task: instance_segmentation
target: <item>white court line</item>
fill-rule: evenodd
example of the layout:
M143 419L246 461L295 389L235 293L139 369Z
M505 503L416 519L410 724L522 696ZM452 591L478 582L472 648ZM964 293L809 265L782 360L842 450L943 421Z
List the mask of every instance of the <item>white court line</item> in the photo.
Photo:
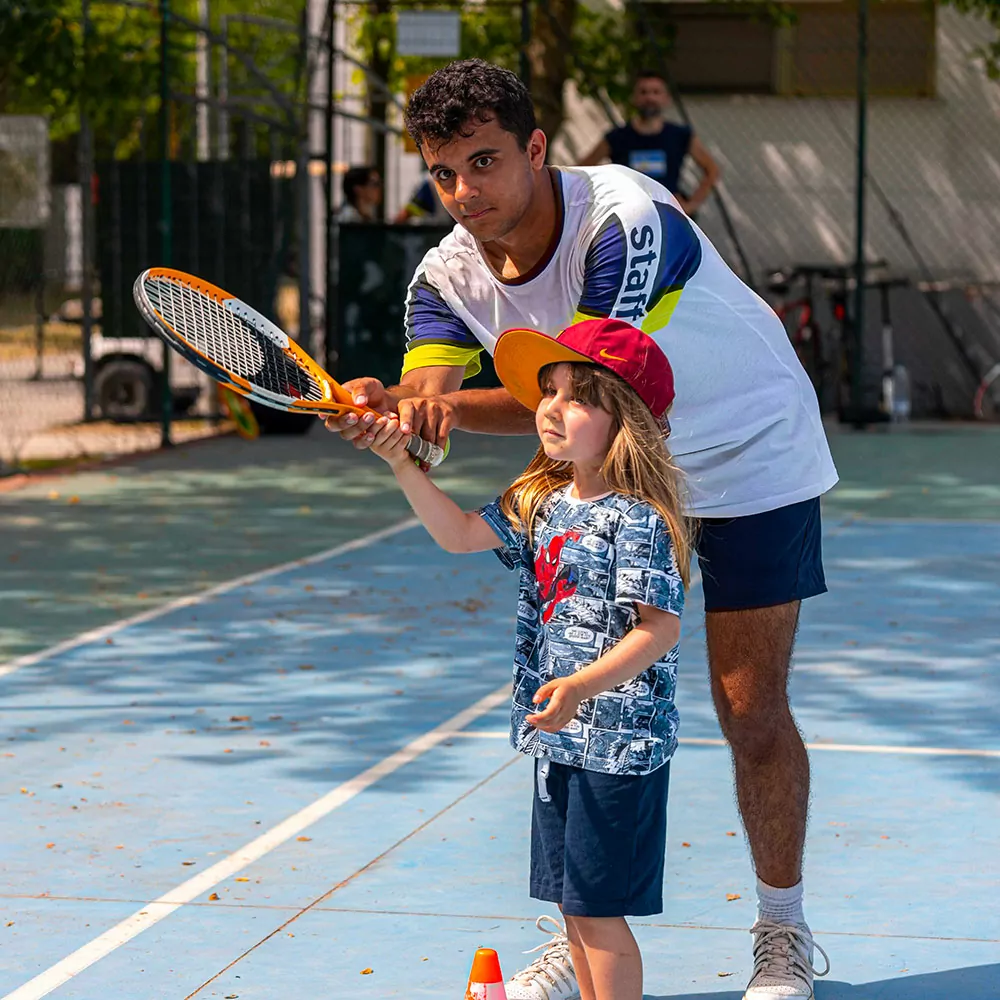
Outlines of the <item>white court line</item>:
M968 756L994 758L1000 758L1000 750L951 748L914 747L887 745L838 744L830 743L807 743L806 748L812 751L831 751L865 753L878 753L923 756ZM449 738L477 739L509 739L508 730L477 730L451 733ZM726 740L719 738L705 738L683 737L677 741L682 745L710 746L725 747L729 745Z
M477 719L505 702L510 696L509 682L440 725L418 737L402 748L355 777L339 785L323 796L214 865L153 901L6 996L1 1000L39 1000L164 918L285 843L377 782L442 743Z
M25 667L32 666L67 651L102 639L130 626L147 622L177 610L200 604L235 589L293 569L312 565L378 542L420 524L419 519L412 517L396 524L310 556L287 562L230 580L194 594L185 596L136 615L122 619L83 633L46 648L0 664L0 678Z

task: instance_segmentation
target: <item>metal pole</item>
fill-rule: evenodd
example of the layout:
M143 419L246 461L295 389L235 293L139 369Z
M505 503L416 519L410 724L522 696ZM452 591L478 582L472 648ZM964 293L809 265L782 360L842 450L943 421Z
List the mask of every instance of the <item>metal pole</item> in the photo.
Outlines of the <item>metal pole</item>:
M868 35L869 15L868 0L858 0L857 110L857 133L855 271L853 345L850 373L851 383L850 419L854 426L860 428L865 426L863 401L862 370L865 330L865 207L867 140L868 59Z
M521 0L521 19L520 58L520 76L526 88L530 91L531 87L531 70L528 51L532 36L531 15L532 17L531 0Z
M197 145L196 158L199 163L210 159L209 109L207 99L210 95L210 47L207 31L210 27L210 19L209 0L198 0L198 20L205 27L206 31L199 31L196 36L196 95L200 102L196 105Z
M171 132L169 90L169 41L168 36L169 0L160 0L160 101L159 116L161 148L161 207L160 223L161 239L161 266L170 267L172 260L172 242L170 150ZM172 396L170 383L171 352L164 344L163 351L161 398L161 447L168 447L172 444L171 439Z
M340 350L338 335L337 312L339 302L337 292L337 222L334 210L333 166L334 162L335 69L336 55L335 35L336 29L336 0L328 0L327 23L326 107L325 128L325 274L325 358L328 370L336 376Z
M80 129L78 153L78 176L80 191L81 252L81 304L82 308L81 331L84 368L84 421L91 421L93 412L93 391L94 375L92 353L92 291L91 258L93 253L92 206L92 186L93 164L92 138L87 107L88 51L90 33L89 0L82 0L81 10L82 64L82 84L80 96Z

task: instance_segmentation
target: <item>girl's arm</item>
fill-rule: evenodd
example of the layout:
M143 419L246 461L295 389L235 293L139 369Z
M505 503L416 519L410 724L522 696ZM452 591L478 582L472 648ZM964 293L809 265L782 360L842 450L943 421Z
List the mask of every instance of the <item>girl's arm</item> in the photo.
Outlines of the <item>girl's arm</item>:
M464 511L421 471L405 448L405 441L409 428L407 424L400 426L398 419L382 416L372 427L375 437L370 449L389 464L413 511L437 543L448 552L465 553L484 551L498 547L502 542L478 513Z
M548 705L541 711L527 717L526 722L546 732L558 732L576 715L581 701L591 698L637 676L666 654L678 642L680 634L680 619L676 614L639 603L640 622L611 649L592 663L569 676L555 679L541 686L534 696L534 703L539 704L548 698Z

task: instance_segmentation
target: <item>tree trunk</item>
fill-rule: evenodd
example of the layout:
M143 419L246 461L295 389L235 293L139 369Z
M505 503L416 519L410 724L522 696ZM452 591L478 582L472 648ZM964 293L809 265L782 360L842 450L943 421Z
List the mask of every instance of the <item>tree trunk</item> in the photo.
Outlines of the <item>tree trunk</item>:
M551 143L562 125L564 114L563 90L568 74L568 61L578 0L536 0L533 36L528 52L531 71L531 88L539 124Z

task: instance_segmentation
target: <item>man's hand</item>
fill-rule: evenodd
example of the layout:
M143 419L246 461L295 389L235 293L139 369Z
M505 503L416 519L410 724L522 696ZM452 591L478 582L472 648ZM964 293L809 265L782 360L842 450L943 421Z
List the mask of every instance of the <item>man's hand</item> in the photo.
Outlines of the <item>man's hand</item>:
M535 694L533 700L534 704L539 704L548 699L548 705L540 712L527 716L526 721L537 729L551 733L557 733L571 720L576 716L580 703L583 699L583 692L576 676L568 676L554 679L541 686Z
M324 422L328 430L339 434L345 440L353 442L355 447L360 449L369 448L374 438L372 426L376 419L376 414L365 414L361 416L351 413L338 417L327 417ZM343 383L343 387L351 393L354 403L359 406L369 406L380 413L392 412L395 402L381 382L373 378L363 377Z
M397 403L400 422L409 426L411 432L442 447L458 423L456 406L445 396L433 396L427 397L413 396L401 400Z

